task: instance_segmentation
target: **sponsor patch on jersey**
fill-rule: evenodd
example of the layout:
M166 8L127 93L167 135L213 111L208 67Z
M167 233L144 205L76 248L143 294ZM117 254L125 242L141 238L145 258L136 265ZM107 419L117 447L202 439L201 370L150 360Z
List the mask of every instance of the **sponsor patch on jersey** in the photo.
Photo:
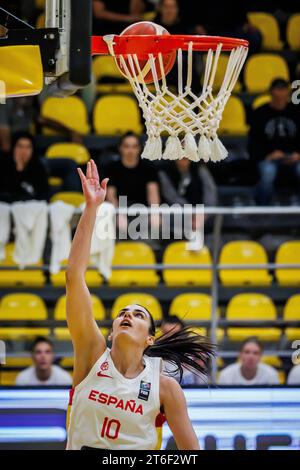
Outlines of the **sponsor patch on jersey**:
M147 401L149 397L151 387L151 383L149 382L141 381L140 384L140 386L138 398L143 400Z

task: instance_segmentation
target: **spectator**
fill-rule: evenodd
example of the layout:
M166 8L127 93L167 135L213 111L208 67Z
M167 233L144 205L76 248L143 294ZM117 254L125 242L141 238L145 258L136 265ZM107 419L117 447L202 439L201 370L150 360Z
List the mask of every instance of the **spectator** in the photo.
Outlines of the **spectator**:
M93 0L93 34L97 35L116 34L120 34L128 25L142 20L142 14L144 10L144 4L143 0Z
M223 369L220 373L218 381L219 385L240 386L265 385L278 385L279 381L277 371L272 367L261 362L263 350L262 344L254 337L246 339L243 343L240 352L239 361Z
M120 160L112 163L107 167L106 176L110 178L107 193L107 200L112 203L117 208L119 204L117 199L121 196L127 196L127 206L137 203L147 206L160 203L159 183L158 176L154 166L148 162L140 158L141 144L138 136L132 132L127 132L121 139L119 144ZM119 227L123 227L124 230L127 226L127 219L124 217L119 217ZM157 225L157 218L153 216L152 222Z
M271 101L254 111L249 136L249 152L251 157L257 164L259 175L259 179L256 190L256 194L257 204L264 205L270 204L273 192L274 183L277 175L283 171L291 173L300 181L300 137L299 112L296 106L289 102L290 95L288 82L282 79L277 79L272 82L270 90L271 96Z
M187 33L186 29L181 20L179 8L178 0L160 0L158 4L157 10L157 14L153 21L158 24L162 26L171 34L182 34Z
M300 385L300 364L293 366L289 373L287 380L287 385Z
M46 170L43 164L36 154L34 144L34 140L31 134L23 132L14 135L12 141L12 154L8 156L3 156L0 160L0 200L8 202L21 201L33 199L44 200L48 200L49 189Z
M38 337L34 342L31 350L32 354L33 366L27 368L20 373L18 375L16 379L16 385L21 386L57 386L70 385L72 384L72 380L70 376L65 370L58 366L53 364L54 359L53 346L52 342L43 337Z
M181 330L184 326L184 322L175 315L173 315L166 318L162 321L161 328L162 334L166 334L174 333ZM207 383L207 381L199 375L196 374L186 369L185 368L181 382L181 386L194 386L203 385ZM171 376L175 378L179 382L180 377L174 368L174 365L164 361L163 366L163 373Z
M163 199L170 205L177 204L183 205L188 204L194 205L203 204L206 206L217 206L217 189L213 179L209 171L205 165L192 163L189 159L184 158L168 164L167 164L159 171L159 175L162 195ZM193 216L191 231L199 232L203 225L204 221L201 215ZM177 233L175 225L175 234Z

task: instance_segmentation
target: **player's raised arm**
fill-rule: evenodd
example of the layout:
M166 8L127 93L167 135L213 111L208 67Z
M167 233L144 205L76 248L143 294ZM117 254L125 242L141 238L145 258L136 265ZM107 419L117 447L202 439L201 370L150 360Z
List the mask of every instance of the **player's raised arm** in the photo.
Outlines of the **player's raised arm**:
M92 159L87 164L86 176L79 168L78 170L86 202L86 206L78 224L72 244L66 272L66 301L67 321L73 343L75 356L74 369L74 386L83 380L94 363L104 351L106 347L105 339L101 333L93 316L92 304L89 291L85 281L85 273L89 263L91 242L92 235L96 218L96 213L99 206L105 199L106 192L107 178L100 183L97 167Z

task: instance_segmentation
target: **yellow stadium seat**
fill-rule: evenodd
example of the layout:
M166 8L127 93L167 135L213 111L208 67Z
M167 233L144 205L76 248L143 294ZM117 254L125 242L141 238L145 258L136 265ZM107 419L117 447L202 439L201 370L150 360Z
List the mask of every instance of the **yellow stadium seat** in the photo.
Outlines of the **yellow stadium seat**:
M147 309L148 309L152 316L155 321L158 321L162 319L162 310L161 306L159 302L155 297L150 294L136 292L138 293L131 292L131 293L120 295L115 301L112 307L111 313L112 319L115 319L122 308L126 307L128 305L137 304L141 305Z
M282 368L283 364L281 358L277 356L262 355L262 362L266 364L279 369L280 368Z
M220 255L220 264L232 264L236 265L247 264L253 265L258 264L265 264L268 262L267 255L263 246L256 242L250 241L234 241L226 244L223 248ZM257 286L262 285L270 285L272 278L266 269L245 269L241 270L237 269L236 270L222 269L220 271L220 279L224 285L253 285Z
M42 103L41 110L41 114L42 118L48 119L61 125L65 128L69 129L84 135L88 134L90 129L89 127L87 110L83 101L78 96L70 96L62 98L54 97L49 97ZM43 127L43 133L45 134L49 133L47 127ZM54 134L51 129L50 134Z
M143 21L152 21L150 22L154 21L155 18L157 13L155 12L157 11L150 11L143 13Z
M4 369L0 371L0 385L3 386L14 386L16 382L17 375L19 374L19 371L8 371Z
M62 179L58 177L49 177L48 179L48 183L49 185L54 187L61 186L63 183L63 179Z
M286 377L285 372L284 370L278 370L277 372L280 385L284 385L286 381Z
M47 309L45 303L42 298L34 294L24 293L14 293L12 294L8 294L3 297L1 301L0 308L0 320L47 320Z
M295 50L299 50L300 48L300 33L299 35L300 27L300 13L296 13L296 14L290 16L287 25L286 35L288 44L289 44L290 49Z
M256 293L245 293L236 295L231 299L227 307L226 314L226 319L229 321L238 321L242 323L245 321L273 321L277 319L276 310L274 303L268 296ZM280 328L272 327L240 327L231 327L227 328L227 335L230 341L242 341L251 336L257 336L262 341L279 341L281 334Z
M94 318L97 320L104 320L106 315L105 314L105 308L102 302L96 295L92 294L91 293L91 298ZM66 296L64 295L57 300L54 311L54 319L57 320L66 320Z
M276 19L272 14L261 12L254 12L252 13L248 13L248 17L249 23L255 27L261 32L263 40L263 44L262 45L263 49L272 50L282 50L283 44L280 38L280 31L278 23Z
M211 265L212 263L211 257L209 249L205 247L200 251L186 250L186 241L177 241L179 242L174 242L168 245L163 254L163 264L180 265L198 265ZM211 269L199 270L195 269L191 270L187 270L165 269L163 272L163 276L165 283L169 286L197 285L206 286L210 285L212 281L212 274Z
M183 320L187 321L192 320L207 321L211 320L211 315L212 301L211 296L206 294L196 293L185 293L178 295L172 300L169 311L169 315L176 315ZM220 313L218 308L217 313L219 317Z
M132 131L138 134L141 134L143 129L141 124L140 111L137 102L131 97L124 95L107 95L98 99L95 105L93 115L93 124L96 134L101 135L120 135L128 131Z
M258 96L253 100L252 105L252 109L255 110L260 107L268 103L270 103L271 99L271 96L268 94L263 94Z
M15 356L17 357L12 357L8 356L6 359L5 365L6 367L15 368L25 368L31 366L32 366L32 358L28 356L28 357L21 357Z
M83 145L75 143L57 143L52 145L47 149L46 156L49 158L68 158L74 160L78 165L82 165L87 163L90 158L90 154L87 148Z
M216 71L213 83L213 90L214 92L218 91L221 87L224 80L229 58L229 54L220 54ZM242 86L239 80L240 79L238 79L233 89L234 94L235 93L239 93L241 90ZM203 76L201 80L203 84ZM205 56L205 60L206 62L206 58Z
M97 270L87 270L85 274L85 280L88 287L98 287L103 284L101 283L103 282L102 277ZM65 260L61 263L62 269L56 274L50 274L50 276L51 284L56 287L65 287L66 283L65 276L65 270L64 268L67 264L67 260ZM94 265L91 261L90 266Z
M66 191L64 192L59 192L53 195L51 198L50 202L62 201L73 206L78 207L85 202L85 199L82 193L78 192L70 192Z
M289 298L284 308L283 319L287 321L300 321L300 294L296 294ZM292 341L296 340L300 338L300 327L293 327L292 326L285 328L284 332L288 341Z
M225 135L246 135L248 131L248 126L246 122L246 114L244 106L241 100L236 96L231 96L226 104L222 117L219 129L220 134Z
M8 271L0 270L0 286L5 287L16 286L24 286L28 288L33 287L41 287L45 284L45 279L42 270L20 270L17 265L13 258L14 248L14 243L8 243L5 248L5 259L0 262L0 267L5 267L16 268ZM43 262L41 261L35 265L37 267L42 266Z
M225 366L224 361L221 357L217 357L217 365L219 369L220 367L220 369L224 367Z
M16 328L18 327L2 327L0 330L0 340L31 340L38 336L49 336L50 332L49 328L22 327Z
M55 338L59 341L71 341L71 338L70 333L68 328L64 327L56 327L58 328L54 328L54 334ZM100 328L100 330L106 338L110 330L108 329L110 328Z
M74 366L74 358L73 356L71 357L65 357L60 360L60 366L64 368L73 368Z
M281 78L289 81L289 70L286 62L284 58L276 54L265 54L263 53L250 56L245 65L245 69L244 78L246 87L248 92L253 94L258 93L263 93L268 91L271 84L274 79Z
M41 10L45 9L45 7L46 1L44 0L35 0L35 6L37 10Z
M150 246L142 242L118 242L115 247L115 251L113 261L113 265L152 265L156 262L154 253ZM141 286L156 286L159 281L159 277L154 269L136 270L129 270L113 270L112 275L109 280L109 285L114 286L126 286L130 285Z
M286 264L300 264L300 241L289 241L281 244L276 253L275 263ZM289 286L293 286L300 285L300 269L282 269L278 268L275 271L276 278L280 285Z
M97 85L96 86L98 93L108 94L109 93L131 93L132 89L130 84L126 78L121 74L115 63L115 61L112 56L98 56L93 59L92 66Z
M203 327L191 327L191 329L193 332L199 334L197 335L206 336L207 334L207 329Z

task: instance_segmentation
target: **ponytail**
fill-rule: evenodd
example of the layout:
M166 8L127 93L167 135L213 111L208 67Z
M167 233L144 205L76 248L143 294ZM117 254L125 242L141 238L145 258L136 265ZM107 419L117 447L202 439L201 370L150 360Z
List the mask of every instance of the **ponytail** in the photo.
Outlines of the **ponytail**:
M176 369L170 374L174 376L179 373L181 382L185 368L186 369L198 375L208 376L209 370L210 359L215 356L216 347L207 337L197 334L192 327L185 326L180 330L173 333L169 332L159 337L152 346L147 347L143 354L152 357L161 357L163 360L175 365Z

